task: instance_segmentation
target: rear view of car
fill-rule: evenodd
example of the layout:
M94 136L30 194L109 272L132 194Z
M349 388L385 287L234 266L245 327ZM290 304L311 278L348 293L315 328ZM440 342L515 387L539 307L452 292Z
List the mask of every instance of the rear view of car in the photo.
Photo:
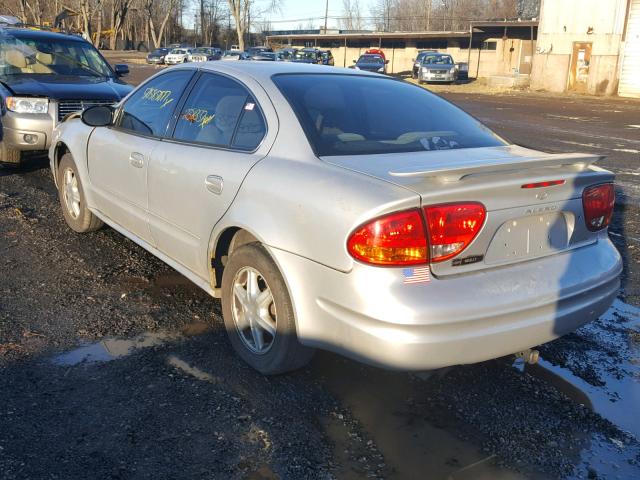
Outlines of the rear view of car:
M199 69L177 67L161 73L140 87L116 110L100 106L84 112L82 121L66 121L57 130L56 142L69 144L68 152L82 152L79 159L52 146L49 156L66 222L77 232L93 231L104 221L161 257L213 296L220 296L226 331L239 356L262 373L275 374L298 368L310 360L314 348L327 349L384 368L418 370L478 362L522 351L557 338L600 316L618 294L622 259L606 234L614 206L613 173L593 166L600 157L587 154L550 154L512 145L452 104L416 85L372 73L274 62L209 63ZM80 190L101 201L94 209L73 192Z

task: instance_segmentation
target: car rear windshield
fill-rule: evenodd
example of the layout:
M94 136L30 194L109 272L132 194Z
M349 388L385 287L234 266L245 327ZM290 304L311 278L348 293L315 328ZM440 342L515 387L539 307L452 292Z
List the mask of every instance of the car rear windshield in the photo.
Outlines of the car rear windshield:
M399 80L358 75L324 74L280 74L273 77L274 82L287 99L297 116L316 154L320 156L356 155L501 146L507 143L472 117L450 103L420 87Z

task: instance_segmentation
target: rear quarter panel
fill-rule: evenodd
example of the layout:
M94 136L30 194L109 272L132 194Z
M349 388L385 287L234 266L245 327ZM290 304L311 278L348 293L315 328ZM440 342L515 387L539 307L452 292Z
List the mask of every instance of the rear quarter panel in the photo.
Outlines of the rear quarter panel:
M290 252L341 271L348 271L352 268L354 259L347 253L346 242L349 235L358 225L384 213L416 207L421 204L419 195L387 182L327 164L318 159L304 161L273 157L267 157L256 165L247 176L232 205L214 229L210 251L212 251L221 233L229 227L239 227L247 230L268 246Z

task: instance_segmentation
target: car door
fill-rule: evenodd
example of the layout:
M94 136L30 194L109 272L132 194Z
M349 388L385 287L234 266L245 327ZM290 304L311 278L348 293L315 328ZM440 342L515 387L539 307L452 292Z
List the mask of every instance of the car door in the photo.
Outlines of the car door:
M148 205L147 178L149 161L154 150L160 143L160 138L165 135L180 97L195 71L182 69L172 72L168 72L152 79L137 90L128 98L116 115L114 126L96 128L89 139L87 152L89 177L95 193L96 208L110 219L145 241L152 243L152 238L148 226Z
M154 151L149 173L149 220L151 232L158 249L205 279L208 275L206 256L210 235L216 222L221 218L233 199L249 169L267 153L269 147L263 141L267 131L263 111L255 98L243 84L222 74L202 73L186 99L180 107L171 138Z

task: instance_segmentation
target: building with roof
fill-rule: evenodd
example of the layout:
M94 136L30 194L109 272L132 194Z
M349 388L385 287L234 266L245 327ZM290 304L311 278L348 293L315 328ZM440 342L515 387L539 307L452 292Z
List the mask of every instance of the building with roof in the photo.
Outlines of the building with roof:
M531 87L556 92L572 91L600 95L618 94L623 96L640 97L640 0L543 0L541 6L540 21Z
M474 22L468 31L388 32L329 30L325 33L320 31L309 31L267 32L266 42L273 47L294 47L298 48L313 47L332 50L336 66L349 67L363 53L370 48L381 48L389 61L388 73L408 73L412 70L413 60L420 50L434 50L451 55L457 63L468 63L470 77L515 76L527 76L531 71L531 63L537 35L537 21L512 21L510 22Z

